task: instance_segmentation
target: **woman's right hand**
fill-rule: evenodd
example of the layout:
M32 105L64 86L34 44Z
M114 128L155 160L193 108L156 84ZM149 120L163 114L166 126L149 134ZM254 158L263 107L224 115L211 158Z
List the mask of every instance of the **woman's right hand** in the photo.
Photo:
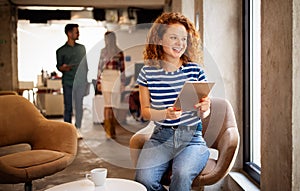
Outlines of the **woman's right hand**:
M169 119L173 119L171 120L177 119L181 116L182 112L182 110L176 110L176 108L174 107L168 107L166 111L166 118Z

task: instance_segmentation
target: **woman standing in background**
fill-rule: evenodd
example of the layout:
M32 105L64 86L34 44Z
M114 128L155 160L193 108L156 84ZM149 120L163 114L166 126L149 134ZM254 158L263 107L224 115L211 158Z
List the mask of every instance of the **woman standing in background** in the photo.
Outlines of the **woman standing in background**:
M123 51L117 46L116 39L116 34L111 31L107 31L104 36L105 43L105 47L101 51L99 63L98 68L97 83L97 87L98 91L101 91L104 97L104 128L108 139L112 138L112 139L116 138L115 128L118 123L113 112L113 108L118 108L120 105L121 93L124 89L125 85L125 78L124 69L125 71L124 55Z

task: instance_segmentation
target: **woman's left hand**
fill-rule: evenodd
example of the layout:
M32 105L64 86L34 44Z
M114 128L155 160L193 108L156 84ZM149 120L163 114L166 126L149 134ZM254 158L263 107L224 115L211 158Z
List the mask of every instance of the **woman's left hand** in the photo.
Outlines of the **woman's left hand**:
M172 107L168 107L166 111L166 118L169 119L173 119L171 120L177 119L181 116L182 112L182 110L176 110L176 108Z

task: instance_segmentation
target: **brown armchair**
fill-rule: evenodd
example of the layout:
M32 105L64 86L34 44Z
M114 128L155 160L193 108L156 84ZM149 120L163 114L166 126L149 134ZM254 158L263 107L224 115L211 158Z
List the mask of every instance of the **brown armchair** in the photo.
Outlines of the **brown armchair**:
M32 189L32 181L46 176L51 175L64 169L71 164L75 157L77 152L77 136L75 127L68 123L46 119L33 104L23 97L18 95L4 95L0 97L0 150L3 156L0 156L0 184L6 184L25 183L25 190L28 191ZM26 149L17 149L19 152L10 152L11 148L18 145L28 145ZM6 150L6 154L3 154Z
M192 186L194 188L200 188L205 185L210 185L214 184L226 176L232 168L236 158L238 152L239 144L239 134L235 117L231 104L227 100L220 98L211 98L211 112L209 116L203 121L203 134L209 148L213 151L217 151L218 156L210 157L204 169L194 180ZM142 129L133 135L130 140L130 148L131 156L134 166L136 165L139 154L143 146L144 142L150 138L152 131L148 129ZM162 180L162 184L168 185L170 181L170 172L166 172L166 173Z
M19 94L15 91L9 90L1 90L0 92L0 96L5 95L17 95Z

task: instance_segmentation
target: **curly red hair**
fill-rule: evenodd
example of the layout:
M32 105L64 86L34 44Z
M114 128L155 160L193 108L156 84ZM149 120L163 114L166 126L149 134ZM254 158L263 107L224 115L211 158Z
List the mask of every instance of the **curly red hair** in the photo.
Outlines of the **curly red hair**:
M154 22L148 34L147 41L145 48L143 53L144 55L145 64L154 66L161 67L161 61L163 61L164 57L163 47L159 43L166 31L169 25L174 24L181 24L185 27L188 34L187 41L187 48L184 54L180 58L183 62L183 64L190 62L202 63L202 59L201 42L199 32L195 28L194 24L190 20L180 13L176 12L165 12L160 15Z

